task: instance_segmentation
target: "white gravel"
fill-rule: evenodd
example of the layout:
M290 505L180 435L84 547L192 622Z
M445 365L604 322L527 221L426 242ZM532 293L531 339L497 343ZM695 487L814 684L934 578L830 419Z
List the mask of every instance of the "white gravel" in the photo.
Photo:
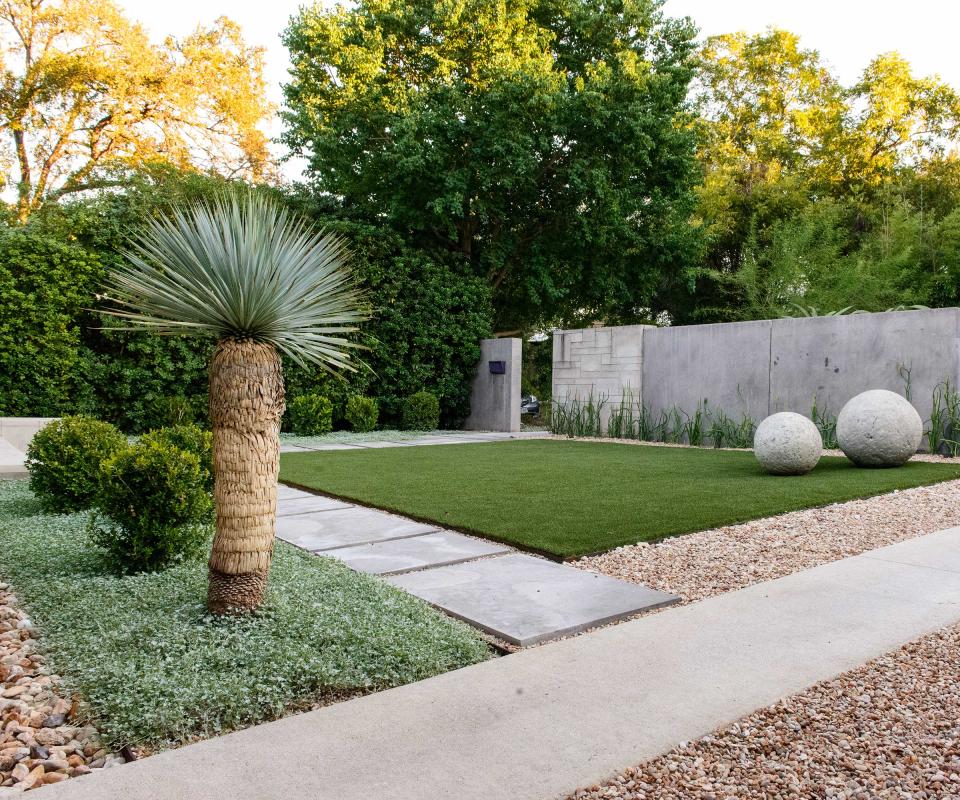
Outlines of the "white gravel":
M610 798L633 800L776 800L816 798L842 798L849 800L924 800L960 798L960 626L955 626L911 643L864 666L781 701L693 743L683 744L666 754L637 767L626 770L603 785L582 789L569 796L578 800Z

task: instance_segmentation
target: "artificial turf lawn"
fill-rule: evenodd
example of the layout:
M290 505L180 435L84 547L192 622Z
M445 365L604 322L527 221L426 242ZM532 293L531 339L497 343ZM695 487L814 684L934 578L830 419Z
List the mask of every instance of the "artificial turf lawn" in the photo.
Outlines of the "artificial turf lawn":
M960 465L914 462L897 469L860 469L844 458L824 457L813 472L796 478L764 475L751 452L555 440L521 441L351 451L291 453L281 455L281 480L562 558L572 558L630 544L960 477Z

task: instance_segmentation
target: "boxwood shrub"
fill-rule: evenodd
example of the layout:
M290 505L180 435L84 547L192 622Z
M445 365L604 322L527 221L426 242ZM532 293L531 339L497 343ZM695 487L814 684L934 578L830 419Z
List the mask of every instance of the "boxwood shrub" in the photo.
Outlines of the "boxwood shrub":
M354 395L349 398L346 404L345 417L353 430L359 432L368 432L375 430L379 416L379 405L375 399L358 395Z
M407 398L403 408L403 427L408 430L435 430L439 427L440 409L438 398L430 392L420 391Z
M212 500L206 486L208 473L196 455L181 449L155 435L142 437L138 443L124 448L105 460L101 466L101 479L96 501L97 513L91 517L90 535L94 543L105 549L115 567L122 572L155 571L196 553L206 540L213 509Z
M55 513L65 513L84 510L91 507L97 495L101 473L101 462L127 446L126 437L111 424L82 416L66 416L45 426L33 437L26 454L31 487L45 511Z
M296 397L290 402L288 410L290 423L293 433L303 436L315 436L330 432L333 426L333 404L328 398L315 394L304 394Z

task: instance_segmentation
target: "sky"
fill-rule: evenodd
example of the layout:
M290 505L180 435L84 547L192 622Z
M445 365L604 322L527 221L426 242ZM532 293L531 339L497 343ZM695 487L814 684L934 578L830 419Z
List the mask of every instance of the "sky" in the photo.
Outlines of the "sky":
M798 33L804 46L818 50L843 83L852 83L873 57L880 53L896 50L906 57L919 75L935 74L960 89L960 0L914 0L908 4L887 0L667 0L664 11L671 16L691 16L704 36L740 30L755 33L773 25ZM272 101L279 105L282 100L280 85L287 77L287 53L279 38L289 20L307 0L138 0L117 0L130 17L143 23L150 35L158 41L168 34L182 37L201 23L208 23L224 14L240 24L247 42L266 47L266 76ZM303 166L297 161L284 167L287 177L296 178ZM268 132L277 137L282 129L276 120Z

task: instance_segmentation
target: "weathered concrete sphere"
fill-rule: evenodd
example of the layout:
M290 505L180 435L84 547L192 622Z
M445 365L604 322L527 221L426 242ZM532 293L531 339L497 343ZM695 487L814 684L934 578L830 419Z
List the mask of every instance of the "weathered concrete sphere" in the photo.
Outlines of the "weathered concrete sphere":
M754 453L762 469L768 473L778 475L799 475L807 473L815 467L820 458L822 450L822 438L816 425L808 418L793 412L779 412L765 418L757 427L754 438Z
M917 411L904 397L888 390L870 390L853 397L842 409L837 420L837 439L840 447L847 457L860 467L887 467L900 466L916 453L920 445L923 433L922 421Z

